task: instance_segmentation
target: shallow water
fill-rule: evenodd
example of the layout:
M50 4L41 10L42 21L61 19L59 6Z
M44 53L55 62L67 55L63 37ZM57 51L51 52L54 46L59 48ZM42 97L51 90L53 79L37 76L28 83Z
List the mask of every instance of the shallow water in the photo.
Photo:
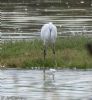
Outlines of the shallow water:
M12 3L13 2L2 3L0 4L1 8L1 12L0 10L1 16L1 27L2 39L6 39L11 38L7 36L13 36L12 39L18 39L17 35L23 33L30 33L27 36L28 39L30 34L30 36L39 36L42 25L48 22L52 22L57 26L58 30L58 34L63 35L73 35L78 34L76 35L87 34L91 34L92 32L92 7L90 6L78 6L74 7L66 2L64 1L66 5L65 6L61 3L56 4L52 2L42 4L40 3L32 3L34 2L25 3L21 2L21 3L16 2ZM3 34L7 34L8 33L17 33L19 34L15 34L15 38L14 35L3 36ZM24 38L25 37L19 36L22 38ZM77 3L81 4L81 2L79 2Z
M64 70L58 70L55 74L55 80L51 80L53 79L50 77L48 77L44 82L43 77L43 71L41 70L0 70L0 100L3 100L2 98L6 98L4 100L7 98L11 98L11 100L15 100L15 98L17 98L16 100L92 100L92 71L82 71Z

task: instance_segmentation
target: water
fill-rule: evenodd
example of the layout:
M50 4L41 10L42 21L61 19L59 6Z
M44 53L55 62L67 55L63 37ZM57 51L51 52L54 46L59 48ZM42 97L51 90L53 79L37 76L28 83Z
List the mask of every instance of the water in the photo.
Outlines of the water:
M57 0L57 2L51 3L52 2L46 3L41 2L43 3L36 2L35 4L35 0L30 0L33 2L26 0L22 2L19 0L20 1L18 4L18 0L3 2L3 0L1 0L0 3L0 8L1 6L0 13L1 22L0 27L0 32L2 35L2 39L7 39L12 37L12 39L19 39L19 36L23 38L25 38L21 36L28 36L27 38L30 36L34 38L34 37L38 37L40 33L40 30L43 24L48 22L52 22L57 26L59 35L75 35L75 34L79 35L88 34L92 34L92 3L88 3L91 4L87 6L83 5L85 0L77 3L83 4L80 6L73 6L72 7L71 2L66 2L62 0L64 4L60 3L56 3L60 0ZM43 79L43 72L39 70L0 70L0 100L9 100L9 98L13 100L92 100L92 71L78 71L64 70L56 72L55 79L55 81L49 79L45 81ZM18 35L18 34L22 34L23 35ZM49 1L47 0L44 2ZM1 39L1 34L0 37Z
M15 39L19 38L16 36L21 36L19 37L24 38L22 35L17 35L22 33L25 37L27 34L27 38L29 38L29 36L33 36L33 38L39 36L42 25L48 22L52 22L57 26L58 30L58 34L63 35L73 35L77 34L78 35L87 34L91 34L92 32L92 10L91 3L86 1L81 0L83 1L78 2L79 5L76 6L76 3L74 7L71 2L64 2L66 1L58 2L60 1L54 2L43 1L46 3L40 2L42 3L38 3L41 1L35 2L37 1L31 1L33 2L27 1L20 2L16 1L9 1L5 3L6 2L0 1L4 3L2 3L0 4L1 8L0 12L1 14L1 29L2 39L6 39L11 37L9 37L10 36L14 37L11 39L17 38ZM5 34L8 34L8 36L7 35ZM63 24L63 28L62 26Z
M82 71L64 70L60 70L56 72L55 76L55 80L49 79L49 78L44 81L43 78L43 71L41 70L0 70L0 98L4 97L5 98L10 98L8 97L14 98L18 98L18 100L92 100L92 71ZM12 100L14 100L13 98Z

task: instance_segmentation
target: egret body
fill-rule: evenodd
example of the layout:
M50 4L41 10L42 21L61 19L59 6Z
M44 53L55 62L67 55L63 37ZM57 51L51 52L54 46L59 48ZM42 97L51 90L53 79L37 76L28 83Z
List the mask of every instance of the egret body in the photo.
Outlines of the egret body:
M41 29L41 39L43 40L44 50L44 59L45 59L47 47L48 43L50 43L52 47L53 53L54 55L55 53L55 43L57 36L57 29L55 25L53 23L49 22L49 23L43 25Z
M50 44L52 48L53 53L55 56L55 43L57 36L57 27L51 22L48 23L43 25L41 29L41 38L43 42L44 50L44 61L47 53L46 50L47 52L47 45ZM44 69L44 76L45 74L45 67ZM45 80L45 75L44 78Z

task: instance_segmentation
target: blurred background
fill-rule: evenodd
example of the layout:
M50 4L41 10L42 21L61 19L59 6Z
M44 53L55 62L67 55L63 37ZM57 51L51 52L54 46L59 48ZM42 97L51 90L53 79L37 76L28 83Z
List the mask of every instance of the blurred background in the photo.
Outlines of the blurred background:
M49 22L53 22L57 27L59 36L67 36L84 35L88 35L90 38L90 36L92 32L92 4L91 0L75 0L77 1L71 0L0 0L0 12L1 20L0 29L2 36L2 40L9 40L13 38L18 39L24 38L27 39L34 38L38 36L39 36L40 30L43 24ZM21 37L16 37L19 36Z

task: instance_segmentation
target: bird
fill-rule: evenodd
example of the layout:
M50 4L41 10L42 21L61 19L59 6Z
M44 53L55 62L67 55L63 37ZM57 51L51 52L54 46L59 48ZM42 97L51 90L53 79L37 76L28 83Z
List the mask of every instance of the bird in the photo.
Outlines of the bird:
M44 24L41 29L41 34L40 35L43 42L44 51L43 49L44 53L43 51L44 56L44 60L45 60L47 52L47 45L50 44L51 45L54 56L55 56L55 44L57 36L57 27L51 22L47 22L49 23ZM45 67L44 69L44 74L45 72ZM44 75L44 77L45 77L45 76Z
M47 48L47 44L50 43L52 47L53 54L55 55L55 44L57 36L57 27L51 22L44 24L41 29L41 38L43 42L44 48L44 58L45 60Z

